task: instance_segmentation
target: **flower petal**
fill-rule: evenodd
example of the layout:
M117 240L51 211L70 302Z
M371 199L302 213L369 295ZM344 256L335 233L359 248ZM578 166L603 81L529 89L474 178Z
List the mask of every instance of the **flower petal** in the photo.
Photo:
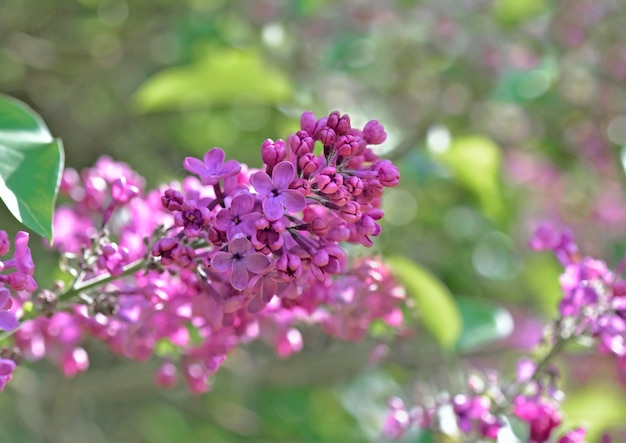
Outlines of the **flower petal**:
M217 215L215 221L215 226L222 231L226 231L230 228L233 223L233 216L227 209L222 209Z
M7 302L10 298L10 292L8 289L4 288L0 288L0 309L1 309L5 306Z
M225 272L229 270L232 266L233 260L232 254L224 252L218 252L211 261L211 266L219 272Z
M19 323L14 314L8 311L0 311L0 329L6 331L14 329L18 327Z
M232 200L230 210L233 215L238 216L242 216L250 213L254 206L255 202L255 198L250 194L246 193L235 196Z
M282 191L278 198L289 212L296 213L301 211L305 208L306 204L306 200L303 194L296 190L289 189Z
M280 219L284 214L283 204L281 203L280 199L272 196L269 196L263 201L262 206L266 216L270 220L274 221Z
M296 172L294 167L292 163L288 161L282 161L276 165L273 169L272 174L272 180L275 188L281 190L288 189L290 184L294 180Z
M237 254L243 255L247 253L251 246L250 240L242 236L233 239L229 244L228 248L230 253L234 255Z
M234 260L232 267L232 273L230 281L233 287L238 290L244 290L247 285L249 280L249 276L244 263L243 260Z
M258 274L265 272L269 268L271 261L269 257L262 253L256 252L257 253L248 254L243 257L243 261L246 268L253 273Z
M211 174L218 174L221 168L224 161L225 155L224 151L219 148L213 148L205 153L203 159L207 169Z
M251 175L250 182L259 194L264 195L271 195L273 187L272 179L264 171L260 171Z
M193 157L186 157L183 162L183 165L186 170L194 174L201 176L205 175L209 172L206 167L205 163L198 159Z
M219 172L220 177L227 177L235 175L239 173L241 169L241 164L237 161L232 159L227 161L226 161L223 166Z

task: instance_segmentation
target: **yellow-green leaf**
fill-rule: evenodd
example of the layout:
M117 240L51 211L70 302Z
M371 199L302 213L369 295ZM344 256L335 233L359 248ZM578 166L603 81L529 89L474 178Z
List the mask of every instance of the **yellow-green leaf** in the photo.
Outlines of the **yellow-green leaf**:
M436 277L424 268L413 261L401 256L393 256L386 259L393 272L405 286L408 294L415 303L415 309L419 314L424 327L439 343L443 348L452 348L460 336L462 328L462 320L460 312L454 298L447 287Z
M258 53L233 49L215 49L208 52L206 56L188 66L168 68L156 74L145 82L136 92L132 100L134 107L140 112L144 113L163 110L175 110L192 107L206 107L231 103L237 100L248 100L267 103L279 103L289 98L291 94L291 86L286 76L263 61Z
M449 170L459 184L475 195L485 213L496 220L500 220L505 212L504 202L500 190L500 170L502 161L500 149L493 141L482 136L468 136L455 139L447 150L437 155L439 159Z

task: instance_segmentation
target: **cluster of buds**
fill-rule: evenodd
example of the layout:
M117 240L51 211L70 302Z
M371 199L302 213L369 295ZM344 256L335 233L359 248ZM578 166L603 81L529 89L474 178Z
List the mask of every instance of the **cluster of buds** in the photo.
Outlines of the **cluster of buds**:
M62 254L62 268L68 272L68 280L38 294L34 303L30 294L22 291L11 308L14 322L5 329L17 326L15 315L22 317L19 329L12 331L11 340L27 360L46 358L56 363L68 377L88 369L89 357L82 345L87 336L105 342L111 351L140 362L155 355L163 360L155 379L161 386L172 386L180 372L192 392L204 392L210 388L209 377L215 373L232 349L257 338L271 343L281 357L303 349L298 323L317 324L329 334L349 340L360 340L372 321L381 321L396 329L401 326L404 293L388 269L375 257L349 263L342 242L370 246L380 230L382 188L398 185L398 170L390 161L379 159L368 146L384 142L385 129L373 120L362 129L352 128L349 117L335 112L318 120L308 111L301 118L301 130L284 141L265 140L260 150L265 168L255 171L233 160L227 160L219 147L209 150L202 159L187 157L182 164L192 175L162 188L144 192L144 179L126 165L104 157L80 173L68 168L62 177L61 194L72 202L59 208L54 216L55 246ZM22 241L18 241L15 261L4 262L4 270L16 265L21 278L6 275L6 280L28 283Z

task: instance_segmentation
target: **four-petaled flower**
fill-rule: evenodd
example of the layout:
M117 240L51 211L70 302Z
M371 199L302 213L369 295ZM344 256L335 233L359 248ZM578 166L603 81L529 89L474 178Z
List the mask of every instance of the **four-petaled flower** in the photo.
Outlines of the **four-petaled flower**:
M237 235L252 236L255 234L257 229L255 225L258 219L263 216L258 212L252 212L255 204L255 198L250 194L240 194L233 198L230 206L230 210L223 209L216 215L216 226L221 230L227 233L228 240L233 240Z
M259 274L263 273L270 267L271 261L267 256L252 249L250 241L244 237L238 237L229 242L228 248L228 252L218 252L211 261L211 266L216 270L220 272L225 272L232 271L230 281L233 287L238 290L244 290L248 284L250 277L248 272Z
M284 208L288 211L294 213L302 211L306 205L306 201L304 195L298 191L293 189L289 189L289 186L294 180L296 173L294 166L289 161L283 161L276 165L273 170L271 179L267 173L261 171L254 174L250 177L250 181L258 193L264 197L262 204L263 210L266 216L270 220L279 220L284 214Z
M199 176L203 185L214 185L218 183L219 179L236 175L241 170L241 166L236 160L229 160L224 164L225 152L219 148L215 148L206 152L202 161L193 157L186 157L183 163L186 170Z

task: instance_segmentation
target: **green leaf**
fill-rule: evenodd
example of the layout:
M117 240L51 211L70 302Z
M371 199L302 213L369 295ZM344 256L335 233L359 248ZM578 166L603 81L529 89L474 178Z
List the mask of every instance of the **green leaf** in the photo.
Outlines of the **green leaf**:
M264 63L259 54L255 52L230 49L216 49L208 52L207 56L189 66L168 68L158 73L146 81L136 92L132 100L134 107L140 112L144 113L165 110L177 110L184 108L230 104L238 100L247 100L258 103L279 103L288 99L291 94L291 86L287 78L279 71Z
M457 298L456 301L460 309L463 325L462 332L456 344L457 350L462 351L474 350L481 347L505 338L511 334L514 326L512 317L508 311L487 301L468 298Z
M475 195L485 213L493 219L500 220L506 213L503 197L500 190L500 170L502 161L499 147L490 139L480 136L468 136L455 139L447 150L436 155L439 159L448 169L459 184Z
M535 16L542 14L548 10L548 6L545 0L497 0L494 5L494 14L501 23L511 26L515 26Z
M458 307L450 291L444 284L428 271L416 263L404 257L398 256L393 256L386 259L391 269L406 287L408 294L415 303L415 309L420 315L423 326L439 343L443 348L450 348L458 341L462 328L462 318Z
M11 97L0 95L0 166L0 197L14 217L25 226L52 242L53 237L52 226L53 213L64 164L64 155L61 140L53 138L42 119L27 105Z

